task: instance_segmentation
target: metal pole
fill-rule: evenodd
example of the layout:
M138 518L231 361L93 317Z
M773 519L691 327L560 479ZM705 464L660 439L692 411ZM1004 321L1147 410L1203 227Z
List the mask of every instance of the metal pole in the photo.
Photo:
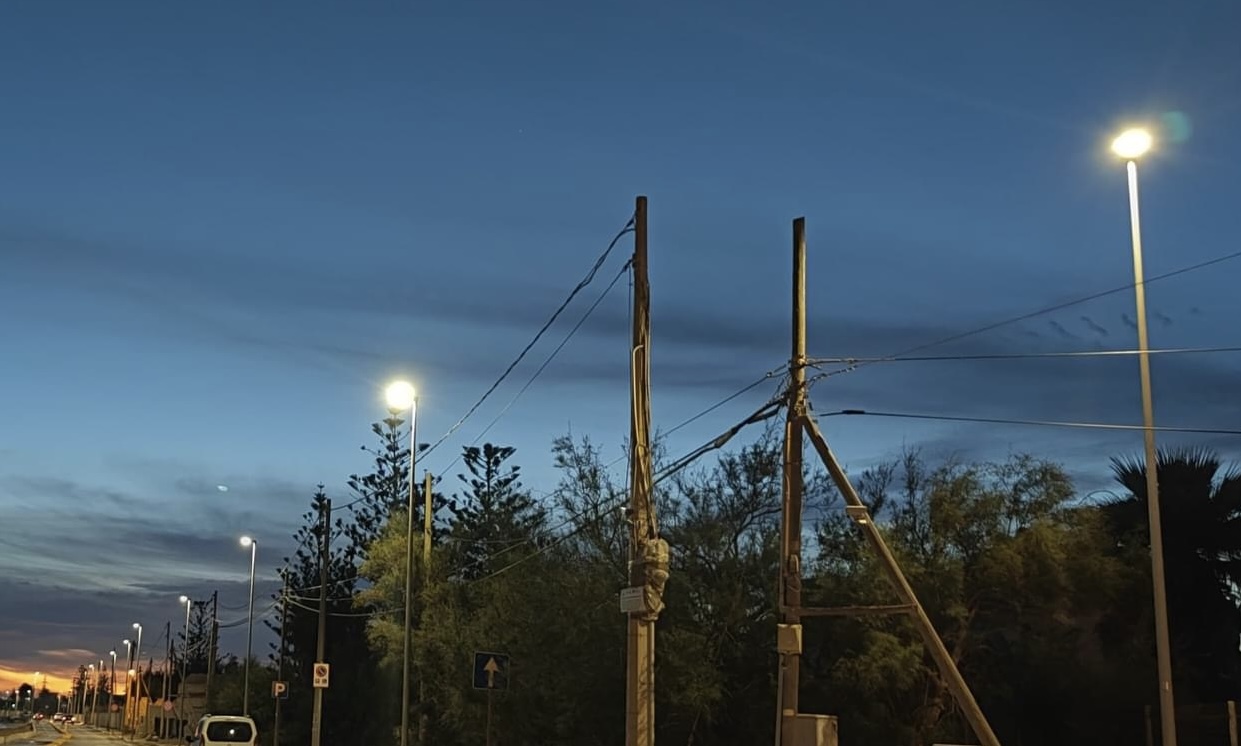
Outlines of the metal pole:
M417 415L417 397L415 396L411 409L410 420L410 456L409 487L406 546L404 616L403 627L403 659L400 746L408 746L409 731L410 683L411 655L410 643L412 619L413 571L414 560L413 537L415 504L416 500L416 477L417 443L416 431Z
M135 624L138 631L134 652L134 663L133 667L136 673L134 704L133 711L131 717L131 740L135 739L138 723L138 710L142 696L142 691L143 677L140 665L140 657L142 637L142 628L141 624Z
M790 376L791 382L783 447L782 504L782 552L780 568L780 594L779 599L781 623L795 627L800 625L802 516L803 490L803 430L799 418L805 413L806 313L806 241L804 216L793 221L793 253ZM793 743L795 718L799 709L800 653L791 652L782 656L782 689L780 741L787 746ZM785 711L793 714L791 718L784 718Z
M287 600L288 596L288 584L287 569L281 571L282 578L281 601L281 617L280 640L278 651L277 672L277 682L283 682L283 668L288 622ZM275 695L274 710L273 737L272 746L279 746L280 741L281 697Z
M180 679L178 687L178 736L183 731L186 719L185 706L186 682L187 677L191 612L193 607L193 599L186 598L186 613L184 642L182 655Z
M492 728L493 706L493 693L491 688L487 689L487 709L485 731L485 742L486 746L491 746L492 742Z
M253 622L253 615L255 588L255 573L256 567L257 541L251 538L251 560L247 640L246 657L244 667L243 698L243 715L249 715L249 710L250 659L252 654Z
M109 681L108 706L108 724L107 728L110 732L113 718L112 709L114 707L115 691L115 672L116 652L114 649L110 651L111 661L111 669Z
M424 599L422 612L424 616L428 607L431 560L433 507L432 503L433 479L431 472L425 472L424 486L423 569L424 576L422 591ZM424 670L419 677L419 699L421 706L419 722L419 736L418 743L422 746L428 742L429 714L426 707L426 671ZM411 482L413 472L411 468Z
M93 665L89 668L95 673L93 685L91 689L90 708L89 720L93 725L95 721L98 699L98 691L102 666L102 660L100 660L98 670ZM32 689L31 703L33 712L33 691Z
M133 668L133 647L129 640L124 640L127 650L127 657L125 669L125 707L119 719L119 727L122 737L128 724L130 706L133 700L132 690L131 681L132 683L131 671Z
M1147 504L1151 551L1152 576L1155 611L1155 626L1162 746L1176 746L1176 729L1165 577L1162 528L1158 481L1158 461L1155 440L1153 403L1150 368L1139 203L1137 162L1129 159L1127 167L1135 294L1143 416Z
M326 498L321 505L322 515L320 559L320 588L318 625L315 663L325 663L327 604L328 569L330 548L331 508L331 500ZM311 738L312 746L319 746L321 737L322 709L323 688L315 687L314 691Z

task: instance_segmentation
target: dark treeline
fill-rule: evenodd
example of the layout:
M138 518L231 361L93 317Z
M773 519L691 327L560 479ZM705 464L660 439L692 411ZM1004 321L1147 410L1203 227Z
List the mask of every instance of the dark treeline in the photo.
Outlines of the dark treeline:
M932 462L914 451L852 477L1004 744L1128 744L1145 742L1148 710L1158 733L1149 552L1142 461L1112 459L1116 490L1082 496L1060 465L1022 454L997 463ZM450 746L482 743L487 699L470 682L474 651L499 651L511 655L510 689L493 697L495 742L507 746L619 746L624 735L624 623L616 597L626 578L626 487L591 441L565 437L552 444L559 482L538 497L523 483L513 447L464 448L459 476L434 485L434 547L430 568L421 561L421 533L415 537L412 740ZM661 743L724 746L772 742L776 695L775 612L781 470L780 443L769 432L755 443L684 470L659 485L660 526L672 549L672 569L658 630L658 738ZM395 743L399 714L408 463L403 421L394 417L372 426L378 443L370 473L349 477L348 492L333 497L326 648L333 678L324 698L323 744ZM1241 622L1235 584L1241 560L1241 477L1205 450L1166 452L1159 463L1175 678L1185 743L1226 742L1225 704L1239 695ZM838 715L842 742L853 746L973 742L967 727L910 623L901 617L806 620L801 695L802 711ZM830 481L816 470L807 474L804 604L817 606L892 603L895 599ZM284 636L283 677L291 686L281 714L281 744L309 742L324 495L322 486L313 498L285 573L289 594L270 627ZM276 646L251 683L251 711L270 745L273 712L270 688L279 655ZM214 708L241 704L237 661L224 661ZM422 527L422 484L418 484L414 526Z

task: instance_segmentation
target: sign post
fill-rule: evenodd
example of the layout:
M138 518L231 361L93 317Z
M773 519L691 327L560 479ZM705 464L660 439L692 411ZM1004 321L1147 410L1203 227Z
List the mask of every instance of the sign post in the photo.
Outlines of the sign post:
M493 692L497 690L507 690L509 683L509 658L507 654L484 652L475 652L473 671L473 688L486 690L487 702L487 710L485 730L486 746L492 746Z

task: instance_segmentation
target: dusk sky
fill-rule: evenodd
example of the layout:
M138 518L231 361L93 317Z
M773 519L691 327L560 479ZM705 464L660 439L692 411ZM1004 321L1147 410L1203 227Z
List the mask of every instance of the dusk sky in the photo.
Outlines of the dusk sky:
M347 475L368 470L369 423L383 416L382 385L398 376L420 389L419 441L437 441L510 363L631 216L635 194L650 196L654 424L666 431L787 360L791 219L807 216L811 355L882 356L1132 282L1125 167L1106 151L1111 136L1130 122L1156 126L1158 148L1141 166L1147 274L1152 277L1241 252L1241 5L1230 0L1163 2L609 2L462 0L177 3L8 0L0 4L0 568L0 689L100 659L141 621L152 649L167 619L178 628L178 595L220 593L224 623L244 618L249 557L238 536L259 537L260 612L316 483L345 501ZM425 464L455 483L453 457L477 438L515 446L527 485L541 495L556 485L548 447L558 434L588 435L615 458L627 433L627 287L622 279L539 379L482 434L625 263L633 245L626 236L588 287L500 389ZM822 381L811 393L815 409L1140 424L1135 357L882 363ZM823 421L836 450L853 472L910 446L979 459L1026 451L1066 463L1084 492L1109 487L1108 456L1140 454L1141 433L840 416ZM1153 348L1239 346L1241 255L1149 285ZM927 349L927 355L1133 349L1133 292L1126 291ZM1156 418L1164 426L1241 430L1241 353L1219 352L1155 357ZM669 437L668 451L679 456L739 420L776 390L775 378ZM1241 437L1216 434L1160 435L1160 445L1202 444L1241 458ZM244 650L244 624L225 631L225 650Z

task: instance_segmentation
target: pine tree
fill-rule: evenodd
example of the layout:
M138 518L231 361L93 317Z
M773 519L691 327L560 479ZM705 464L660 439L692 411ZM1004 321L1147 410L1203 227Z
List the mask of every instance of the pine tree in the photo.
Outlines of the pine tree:
M516 448L485 443L481 448L469 446L464 449L463 460L468 474L459 474L458 479L470 490L458 503L450 535L456 575L462 579L478 578L495 571L516 545L525 544L536 549L547 535L547 513L523 487L520 480L520 466L505 464L515 452Z

